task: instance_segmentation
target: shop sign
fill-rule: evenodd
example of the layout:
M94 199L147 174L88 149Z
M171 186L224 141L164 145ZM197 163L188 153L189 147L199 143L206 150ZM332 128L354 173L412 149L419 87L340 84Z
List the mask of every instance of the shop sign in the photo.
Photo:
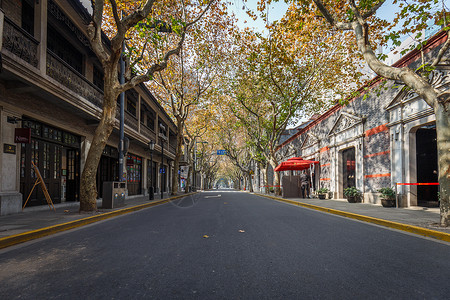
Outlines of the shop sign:
M14 142L17 143L31 143L31 128L16 128L15 131L15 135Z
M14 145L8 144L4 144L4 153L16 154L16 146Z

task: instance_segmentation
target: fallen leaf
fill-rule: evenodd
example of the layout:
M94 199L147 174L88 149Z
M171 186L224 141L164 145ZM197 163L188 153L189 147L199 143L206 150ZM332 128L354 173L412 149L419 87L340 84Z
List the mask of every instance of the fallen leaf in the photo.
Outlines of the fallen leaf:
M209 238L209 236L208 235L204 235L203 238Z
M224 204L227 204L227 202L224 202Z
M69 213L69 210L64 210L64 213Z
M239 230L239 232L244 233L242 232L246 232L243 230Z

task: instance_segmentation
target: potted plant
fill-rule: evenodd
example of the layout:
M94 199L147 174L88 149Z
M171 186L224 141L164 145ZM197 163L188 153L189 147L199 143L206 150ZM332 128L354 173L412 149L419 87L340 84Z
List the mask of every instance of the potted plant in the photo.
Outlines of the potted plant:
M333 193L334 192L330 191L328 193L328 199L333 199Z
M352 186L354 187L349 187L344 189L344 195L349 203L354 203L361 202L361 191L359 191L356 187Z
M330 191L326 188L321 188L317 190L317 192L319 199L324 199L326 198L326 194Z
M381 202L383 207L395 207L396 205L396 193L394 189L390 187L386 187L378 190L381 194Z

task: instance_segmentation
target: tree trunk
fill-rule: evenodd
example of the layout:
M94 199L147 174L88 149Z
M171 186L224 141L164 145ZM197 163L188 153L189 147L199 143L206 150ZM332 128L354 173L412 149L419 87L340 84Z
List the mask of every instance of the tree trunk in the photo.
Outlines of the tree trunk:
M436 101L435 107L434 107L436 119L437 146L438 150L438 166L439 172L440 194L440 226L450 226L449 210L450 194L450 122L449 103L443 104Z
M177 195L179 184L179 179L178 181L179 176L178 172L180 167L180 159L182 155L183 139L183 129L184 123L181 117L177 117L177 126L178 130L176 138L177 143L174 164L174 170L172 178L172 186L171 195Z
M81 175L80 184L80 211L88 212L97 210L96 200L97 196L96 177L98 165L105 146L113 129L114 123L115 123L117 102L116 101L118 95L111 91L115 76L105 77L105 92L103 102L103 110L100 122L96 129L91 145L89 149L85 165ZM105 69L105 74L107 74L112 73Z
M204 174L202 173L200 173L201 177L200 175L200 189L203 190L205 189L204 184Z
M264 185L264 190L265 194L269 194L270 193L269 180L268 173L268 169L269 165L267 163L264 170L261 171L263 171Z
M274 171L278 164L277 162L274 154L273 153L269 159L269 162L273 170L274 178L275 180L273 185L275 186L275 195L281 195L280 180L280 176L279 172L276 172Z
M191 192L189 190L189 189L191 182L191 178L190 180L191 174L191 167L189 164L188 169L188 173L186 178L185 189L185 193Z
M247 174L248 178L249 192L253 192L252 193L254 192L253 188L252 179L252 175L250 173L250 172Z

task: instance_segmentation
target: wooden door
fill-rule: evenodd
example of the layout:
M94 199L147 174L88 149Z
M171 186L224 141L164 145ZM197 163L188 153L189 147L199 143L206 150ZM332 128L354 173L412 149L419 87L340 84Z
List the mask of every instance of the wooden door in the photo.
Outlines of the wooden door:
M79 154L79 150L73 149L67 149L67 162L66 169L67 167L66 184L66 201L79 201L79 173L80 163Z
M37 179L34 169L32 168L31 161L33 161L39 169L47 188L53 203L61 203L61 164L62 146L44 141L33 139L30 144L21 144L21 175L20 186L24 201L26 200ZM38 185L33 191L33 192L26 206L41 205L47 204L46 200L41 188Z

